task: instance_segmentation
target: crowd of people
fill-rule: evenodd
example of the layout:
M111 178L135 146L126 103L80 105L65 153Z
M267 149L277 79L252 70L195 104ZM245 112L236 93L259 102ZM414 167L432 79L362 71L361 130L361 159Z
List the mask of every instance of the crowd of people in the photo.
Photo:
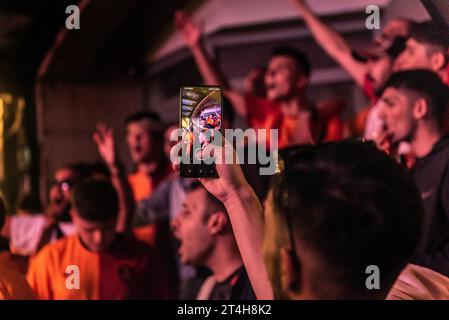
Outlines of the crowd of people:
M418 22L400 18L390 20L366 50L356 50L335 30L322 21L304 0L290 0L316 41L353 79L371 103L345 122L341 117L344 107L338 99L311 100L307 93L313 71L307 54L294 47L275 48L265 67L251 69L242 91L232 87L217 64L204 48L202 33L185 12L176 12L175 25L191 52L205 85L222 86L225 98L223 116L202 118L205 127L219 121L222 128L233 128L235 113L245 119L249 129L278 129L278 141L271 141L271 136L258 137L257 146L265 148L279 147L279 170L273 177L258 175L260 163L226 164L221 158L248 146L237 146L224 139L223 145L209 144L204 149L214 149L218 178L183 178L178 175L179 163L170 163L176 142L170 138L178 123L163 124L158 114L147 110L134 114L125 119L126 140L133 163L133 172L127 173L117 150L113 129L100 123L92 137L102 161L93 163L86 162L64 165L56 171L49 192L49 203L41 213L25 200L14 215L7 215L4 204L0 200L0 299L197 299L201 300L308 299L449 299L449 104L449 35L430 21ZM379 269L378 286L367 286L369 266Z

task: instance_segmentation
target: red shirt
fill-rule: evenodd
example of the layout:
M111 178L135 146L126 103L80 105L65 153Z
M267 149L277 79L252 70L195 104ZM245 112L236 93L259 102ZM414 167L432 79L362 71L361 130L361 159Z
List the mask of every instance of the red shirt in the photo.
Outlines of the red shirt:
M245 101L247 112L247 124L254 129L267 129L267 145L270 142L269 129L278 129L278 147L282 148L295 143L296 135L298 127L304 124L298 117L287 117L283 115L280 109L280 105L276 102L250 95L245 95ZM342 139L342 133L343 127L339 117L332 117L321 123L313 121L311 117L308 125L313 137L318 142L337 141Z
M76 234L46 246L32 259L29 268L27 278L30 285L34 290L39 299L62 300L87 300L152 299L169 299L173 297L168 280L167 271L161 266L160 261L154 251L142 243L118 234L111 247L101 252L92 252L85 248ZM79 270L79 289L67 288L67 280L69 276L66 272L68 266L77 266Z

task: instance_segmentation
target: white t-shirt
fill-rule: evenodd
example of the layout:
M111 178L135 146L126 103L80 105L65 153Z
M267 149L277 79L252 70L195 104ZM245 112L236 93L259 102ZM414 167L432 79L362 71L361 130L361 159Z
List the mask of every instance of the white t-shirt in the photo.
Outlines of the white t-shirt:
M13 253L27 256L32 255L36 252L39 241L43 233L45 226L45 216L41 213L36 215L20 215L11 217L10 242L11 252ZM60 222L58 225L64 235L68 236L75 233L75 228L73 224L69 222ZM51 237L50 242L57 240L57 236L54 232Z

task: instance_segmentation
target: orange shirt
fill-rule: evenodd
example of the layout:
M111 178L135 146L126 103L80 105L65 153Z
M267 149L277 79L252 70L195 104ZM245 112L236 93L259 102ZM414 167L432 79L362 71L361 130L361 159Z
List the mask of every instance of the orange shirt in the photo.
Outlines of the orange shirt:
M132 174L128 175L128 181L132 189L135 201L138 202L146 198L150 197L153 192L157 187L161 181L171 174L173 171L169 165L158 168L153 176L148 175L148 174L141 171L138 171Z
M304 122L300 117L293 117L285 116L281 113L279 104L256 96L246 95L247 119L248 124L251 128L258 129L267 129L267 144L270 140L269 129L278 129L278 147L283 148L301 141L311 141L322 142L337 141L342 139L343 125L338 117L332 117L321 123L314 121L310 117L308 122ZM297 129L306 124L310 129L299 131Z
M146 174L141 172L138 172L128 175L128 180L130 185L133 192L133 195L136 202L140 201L150 196L153 190L153 188L152 179Z
M157 172L153 177L143 172L136 172L132 174L128 175L128 181L130 185L133 192L134 199L137 203L151 196L153 192L157 187L161 181L170 175L174 171L168 166ZM157 241L156 242L157 235L159 231L156 226L152 224L148 224L148 225L137 227L132 230L134 237L140 241L150 246L155 246Z
M26 281L24 276L18 271L11 259L10 253L5 251L0 253L0 300L31 300L35 298L33 292L30 287Z
M166 270L160 267L160 262L152 250L142 243L122 235L118 235L110 248L98 253L87 250L82 244L76 234L46 246L31 260L27 276L27 280L36 293L39 299L70 300L87 300L151 299L168 299L173 297L168 284ZM66 274L67 266L77 266L79 271L79 289L68 286L66 282L70 284L73 279L67 279L74 274Z

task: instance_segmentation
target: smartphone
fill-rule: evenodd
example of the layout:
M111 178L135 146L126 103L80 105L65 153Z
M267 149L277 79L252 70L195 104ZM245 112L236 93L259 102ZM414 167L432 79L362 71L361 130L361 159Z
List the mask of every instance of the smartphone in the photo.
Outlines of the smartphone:
M223 131L222 127L223 107L222 88L215 86L185 86L180 89L179 110L179 124L182 134L182 149L183 155L180 166L180 173L181 177L190 178L218 178L218 176L215 165L211 159L206 160L202 151L207 144L221 142L221 139L213 139L222 136Z

